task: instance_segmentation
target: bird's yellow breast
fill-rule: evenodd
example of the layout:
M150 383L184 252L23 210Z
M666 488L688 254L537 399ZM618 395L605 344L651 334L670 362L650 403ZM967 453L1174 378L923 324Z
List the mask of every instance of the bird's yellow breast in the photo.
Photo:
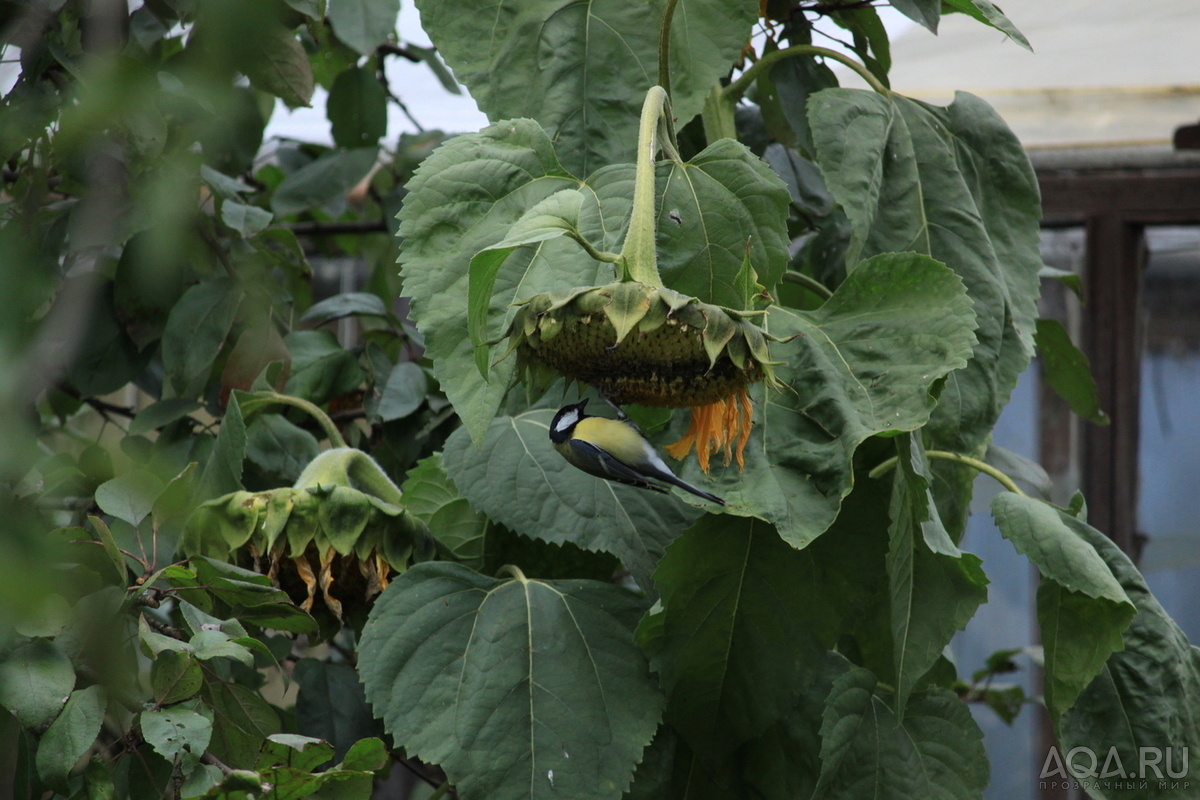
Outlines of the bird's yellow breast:
M638 464L645 459L646 441L638 432L625 423L601 417L587 417L578 423L574 431L574 437L591 443L608 452L619 460L627 464Z

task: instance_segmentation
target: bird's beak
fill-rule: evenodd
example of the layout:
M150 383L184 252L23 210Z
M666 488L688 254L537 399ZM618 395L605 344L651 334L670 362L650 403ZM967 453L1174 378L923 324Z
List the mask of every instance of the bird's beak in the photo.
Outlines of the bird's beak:
M583 411L588 403L590 398L586 398L575 406L581 411Z

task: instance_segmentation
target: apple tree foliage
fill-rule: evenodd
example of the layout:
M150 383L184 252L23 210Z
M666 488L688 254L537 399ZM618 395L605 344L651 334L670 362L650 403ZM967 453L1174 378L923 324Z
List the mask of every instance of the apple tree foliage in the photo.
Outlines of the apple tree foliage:
M390 769L460 798L980 798L990 771L971 705L984 703L1008 721L1031 702L1044 705L1063 750L1084 746L1138 763L1139 747L1200 748L1200 656L1153 598L1133 563L1087 521L1083 499L1055 508L1024 479L1036 471L990 444L992 428L1038 348L1053 386L1090 422L1105 423L1085 363L1061 329L1039 318L1038 185L1021 145L988 104L964 92L941 108L890 91L888 38L871 4L690 0L418 0L431 49L396 37L397 0L147 0L143 3L33 0L0 4L3 65L15 79L0 103L0 442L0 707L15 798L370 798ZM675 462L681 476L727 499L723 509L593 479L553 453L546 433L555 408L578 387L524 385L501 337L519 304L535 295L609 283L631 219L641 103L655 84L670 96L651 226L664 285L706 303L759 309L779 386L752 386L753 422L743 467ZM974 477L981 471L1004 483L991 511L1001 534L1036 567L1045 693L1033 698L989 680L1010 667L1012 651L997 653L979 675L960 677L945 650L987 598L986 564L961 546ZM389 107L421 119L397 73L431 68L450 93L468 89L492 123L477 132L398 134L389 128ZM892 0L893 7L935 33L941 14L964 13L1028 48L1025 38L989 0ZM331 145L263 138L270 118L325 96ZM689 411L629 410L660 447L685 432ZM342 262L360 266L351 291L325 273ZM491 270L490 294L471 294L480 254ZM816 24L848 40L839 52L821 46ZM833 66L859 75L867 88L842 88ZM1095 797L1146 796L1145 790L1099 788Z

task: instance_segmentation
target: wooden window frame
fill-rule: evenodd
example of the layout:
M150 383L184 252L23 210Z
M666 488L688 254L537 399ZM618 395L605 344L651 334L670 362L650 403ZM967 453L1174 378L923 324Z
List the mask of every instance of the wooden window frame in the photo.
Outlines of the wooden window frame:
M1088 502L1088 522L1108 535L1136 562L1143 542L1137 522L1140 373L1142 317L1141 300L1143 274L1146 263L1145 230L1146 226L1200 224L1200 167L1085 169L1045 166L1037 168L1045 227L1084 226L1085 233L1082 347L1089 359L1102 405L1113 421L1108 427L1084 423L1081 433L1081 488ZM1042 710L1038 752L1044 756L1055 742L1048 715ZM1065 800L1073 795L1068 789L1046 789L1039 790L1040 800ZM1046 450L1051 431L1043 430L1041 439Z

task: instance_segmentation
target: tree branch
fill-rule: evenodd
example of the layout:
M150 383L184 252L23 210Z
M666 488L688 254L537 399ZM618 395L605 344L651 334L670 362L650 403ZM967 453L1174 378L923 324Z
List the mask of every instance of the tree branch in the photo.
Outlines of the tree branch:
M413 63L419 63L425 59L402 46L389 43L386 43L379 46L376 52L380 54L399 56Z
M303 222L287 224L280 226L298 235L328 235L357 234L387 232L387 226L384 220L327 223L321 222Z

